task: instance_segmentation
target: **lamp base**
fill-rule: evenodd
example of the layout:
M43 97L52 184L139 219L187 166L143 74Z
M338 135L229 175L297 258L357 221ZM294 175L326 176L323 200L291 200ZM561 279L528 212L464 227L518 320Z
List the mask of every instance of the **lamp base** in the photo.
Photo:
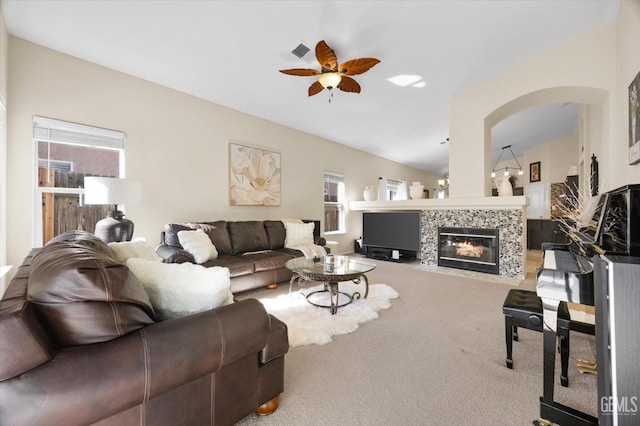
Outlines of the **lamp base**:
M95 228L94 235L102 240L106 243L113 242L131 241L134 230L134 224L131 220L124 218L123 212L118 210L112 210L107 213L107 218L98 221Z

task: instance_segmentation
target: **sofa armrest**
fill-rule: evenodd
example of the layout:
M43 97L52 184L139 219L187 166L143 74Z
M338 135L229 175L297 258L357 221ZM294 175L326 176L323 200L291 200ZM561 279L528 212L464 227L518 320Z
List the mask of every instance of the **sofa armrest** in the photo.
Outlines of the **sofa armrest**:
M269 314L270 320L270 332L268 341L265 347L260 352L260 360L261 364L266 364L273 360L286 354L289 350L288 331L287 325L276 317Z
M270 318L262 304L255 299L248 299L212 310L155 324L142 329L148 353L150 376L150 398L202 376L216 371L251 354L257 355L266 346L269 339L271 323ZM172 375L165 374L169 365Z
M270 318L261 303L253 298L216 309L189 316L150 325L127 335L107 342L66 348L60 351L53 360L31 370L26 374L0 382L0 418L8 424L90 424L119 413L198 378L213 373L242 358L255 354L256 358L269 339L270 329Z
M164 263L182 263L187 262L196 263L194 257L190 253L185 250L178 247L173 246L164 244L160 244L155 249L156 253L162 258Z

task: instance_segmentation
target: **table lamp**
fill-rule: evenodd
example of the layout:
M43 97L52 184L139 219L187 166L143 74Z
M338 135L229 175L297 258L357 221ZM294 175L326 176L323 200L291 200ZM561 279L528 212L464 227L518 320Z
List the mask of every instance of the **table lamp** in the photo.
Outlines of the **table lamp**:
M85 204L98 205L113 205L115 208L107 213L107 217L97 222L94 234L106 243L128 241L132 239L134 229L134 225L132 221L124 217L124 213L118 209L118 205L135 205L140 204L142 197L142 182L136 180L105 177L85 177L84 181L85 187Z

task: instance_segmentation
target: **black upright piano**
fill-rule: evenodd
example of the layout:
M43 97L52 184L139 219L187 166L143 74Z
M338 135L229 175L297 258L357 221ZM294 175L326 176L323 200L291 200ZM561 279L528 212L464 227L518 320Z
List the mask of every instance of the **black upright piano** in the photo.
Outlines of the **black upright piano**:
M640 224L640 184L625 186L592 198L585 209L585 221L568 231L570 242L566 244L543 243L543 266L536 271L536 290L543 303L544 327L543 395L540 399L540 418L561 425L640 425L640 369L636 360L640 351ZM555 349L558 305L561 301L594 306L596 314L595 326L598 385L598 419L554 401Z

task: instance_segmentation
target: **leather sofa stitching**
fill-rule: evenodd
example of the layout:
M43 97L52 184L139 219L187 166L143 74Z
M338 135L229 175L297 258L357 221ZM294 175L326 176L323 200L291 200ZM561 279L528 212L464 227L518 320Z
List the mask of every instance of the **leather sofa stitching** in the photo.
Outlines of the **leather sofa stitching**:
M109 304L110 308L113 313L114 323L114 327L118 335L124 335L121 325L121 319L116 305L112 302L113 298L110 288L108 284L109 283L105 269L104 265L96 260L93 261L96 267L100 272L101 277L101 281L103 285L106 300Z
M213 425L215 424L215 376L214 374L210 374L210 384L211 382L210 388L211 386L210 396L211 400L210 401L210 424Z
M108 286L108 280L106 279L106 275L104 265L100 262L98 262L95 258L93 261L96 266L96 269L100 271L101 279L104 288L105 296L106 301L111 301L112 299L112 295Z
M118 308L117 307L115 303L109 301L109 305L113 313L114 323L117 335L121 336L125 334L124 333L121 326L121 319Z
M143 350L144 366L144 390L143 403L145 407L150 395L150 370L149 366L150 360L148 343L146 333L144 329L140 329L140 334L142 341Z
M105 266L100 262L95 262L98 268L102 277L102 282L104 283L104 287L106 298L110 305L112 311L114 315L114 324L117 334L121 336L125 334L122 325L122 321L120 313L117 304L113 303L113 296L109 282L107 278L107 274L105 270Z
M225 365L226 344L226 340L224 337L223 329L222 325L218 316L216 314L216 323L219 330L219 334L221 338L221 345L220 364L220 368Z

